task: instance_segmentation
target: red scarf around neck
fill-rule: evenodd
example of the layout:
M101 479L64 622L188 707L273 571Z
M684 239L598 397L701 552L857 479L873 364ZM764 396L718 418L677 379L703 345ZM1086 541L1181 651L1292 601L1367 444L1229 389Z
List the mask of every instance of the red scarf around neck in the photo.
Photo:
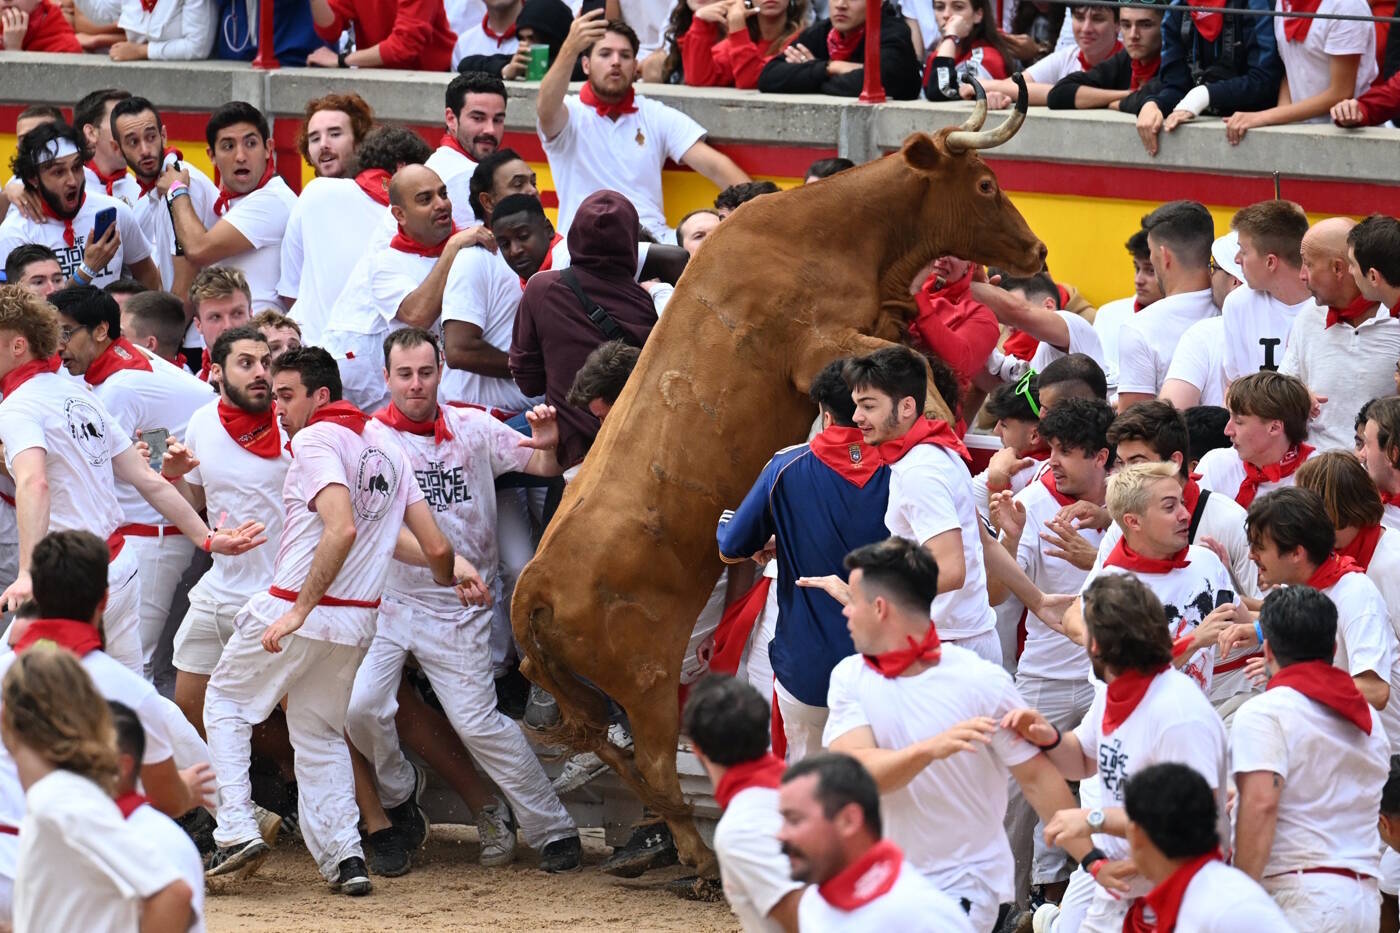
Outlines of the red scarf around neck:
M1055 501L1062 507L1070 505L1077 501L1074 497L1067 496L1059 492L1052 470L1047 469L1042 474L1040 478L1040 482L1047 490Z
M1359 294L1349 304L1341 308L1329 306L1326 314L1325 328L1330 328L1339 323L1346 323L1355 326L1355 322L1371 313L1378 305L1372 301ZM1301 20L1306 25L1311 20Z
M0 379L0 393L7 400L20 386L31 378L42 373L56 373L62 361L57 353L48 358L32 360L18 366Z
M388 206L389 202L388 186L392 175L386 169L372 168L359 172L354 178L355 183L370 198L381 206Z
M202 381L209 382L212 365L212 358L209 349L205 348L202 352L201 359L201 368L198 377Z
M362 434L365 424L370 417L348 401L342 401L330 403L315 410L308 419L306 428L318 423L326 422L333 423L352 430L357 435Z
M124 178L128 172L125 163L121 168L110 173L103 173L93 159L85 163L85 167L92 171L103 185L107 195L113 195L115 184Z
M1182 500L1187 509L1194 515L1199 501L1201 492L1198 481L1202 474L1188 474L1187 480L1183 488L1183 493Z
M936 665L941 657L941 648L935 625L931 620L923 639L917 642L912 636L905 635L908 646L876 655L863 655L866 664L887 679L893 679L900 676L916 662L926 662L931 665Z
M878 444L878 451L884 463L891 464L897 462L916 446L926 443L940 446L957 454L966 462L970 462L971 457L963 443L956 433L946 422L934 420L922 415L917 418L908 432L899 438Z
M1077 60L1080 65L1082 70L1087 71L1094 65L1088 61L1082 49L1077 52ZM1115 45L1104 58L1105 60L1122 51L1123 47L1121 41L1115 41Z
M1220 852L1216 850L1184 863L1169 877L1144 896L1133 903L1123 925L1123 931L1163 933L1173 933L1187 889L1197 873L1208 863L1222 859ZM1144 914L1150 908L1156 921L1150 923Z
M450 132L445 132L439 141L439 146L448 148L471 161L475 162L471 154L467 152L456 137Z
M1284 17L1284 24L1285 36L1287 41L1301 43L1305 40L1313 20L1305 17ZM1322 0L1282 0L1280 5L1282 11L1287 13L1298 12L1316 13Z
M398 251L428 258L440 258L448 241L459 229L454 222L451 233L437 244L433 245L424 244L409 235L400 224L398 230L390 242L390 247Z
M220 423L229 435L240 447L257 456L267 459L275 459L280 457L282 447L275 410L272 406L262 413L248 412L221 399L217 403L217 413Z
M1382 491L1379 495L1384 506L1400 506L1400 493L1387 493Z
M1038 339L1023 331L1014 328L1002 343L1003 352L1018 359L1028 362L1034 357L1040 343Z
M84 380L90 385L96 386L101 384L114 373L124 370L133 370L151 372L152 366L145 356L126 337L121 337L112 343L92 361L84 375Z
M482 24L482 28L485 35L495 41L498 48L507 40L517 35L517 26L513 21L503 32L499 33L495 32L491 27L489 23L489 14L483 16Z
M135 176L139 189L139 196L143 198L156 188L160 173L166 162L172 156L179 160L183 160L183 153L178 149L169 147L164 150L162 160L162 167L158 171L157 175L148 182L141 179L139 175Z
M1313 573L1306 582L1307 585L1324 592L1335 584L1348 573L1364 573L1363 569L1352 558L1343 556L1334 551Z
M1313 454L1314 448L1306 444L1300 444L1293 447L1276 463L1260 467L1243 460L1240 461L1245 474L1235 498L1238 504L1247 509L1257 495L1259 486L1265 483L1277 483L1294 473Z
M1101 730L1102 735L1107 736L1130 717L1143 698L1156 677L1169 669L1170 665L1165 665L1150 672L1132 670L1123 672L1107 685L1106 698Z
M1315 660L1292 664L1280 670L1270 678L1266 689L1271 690L1277 687L1289 687L1338 714L1368 735L1372 732L1372 710L1348 673L1327 661Z
M843 62L851 60L858 47L862 44L866 33L865 24L862 25L843 36L833 27L829 29L826 39L829 60Z
M435 409L435 417L431 420L419 422L410 419L391 401L386 407L375 413L373 417L397 431L422 436L433 435L435 445L452 440L454 436L447 424L443 410L440 406Z
M878 450L864 443L862 433L858 428L841 426L833 424L816 435L809 444L814 456L848 482L862 489L876 474L883 465Z
M76 243L76 236L73 224L77 212L75 211L74 216L64 217L56 213L45 198L41 198L42 211L47 217L63 224L62 238L68 247L73 247ZM86 200L85 191L78 205L79 212Z
M1348 546L1342 548L1338 548L1336 552L1339 556L1352 560L1360 567L1363 572L1367 571L1381 536L1385 529L1381 524L1359 527L1357 534Z
M637 112L634 90L630 86L620 101L612 102L601 101L596 95L592 87L591 83L585 82L580 91L579 100L585 105L594 109L600 117L608 118L616 120L625 115Z
M903 854L897 845L887 838L876 843L856 861L820 885L818 889L820 896L830 905L840 910L849 912L866 905L887 893L898 879L903 863Z
M1135 91L1157 75L1160 65L1160 54L1148 59L1130 61L1131 76L1129 89ZM1140 311L1142 307L1139 302L1134 300L1134 313Z
M1168 558L1158 559L1146 557L1137 553L1126 544L1126 538L1120 538L1104 562L1104 566L1120 567L1134 573L1165 574L1174 569L1181 569L1189 566L1188 552L1189 545Z
M124 819L129 819L132 814L143 805L149 803L148 798L133 790L133 791L120 795L114 800Z
M563 239L563 235L556 232L553 237L542 261L536 273L551 270L554 258L554 249ZM522 291L524 290L528 282L527 278L519 278Z
M97 628L91 624L69 619L38 619L31 622L14 645L15 653L21 652L40 641L52 642L81 657L102 647L101 636Z
M1207 42L1214 43L1219 36L1223 28L1223 14L1217 13L1202 13L1193 11L1190 15L1197 31ZM1195 7L1209 7L1219 5L1213 0L1188 0L1189 5Z
M728 809L731 801L739 792L752 787L776 789L780 784L781 777L786 767L785 763L770 752L759 758L728 767L714 788L714 796L722 810Z
M222 216L230 207L231 201L248 195L261 189L271 181L275 174L274 161L270 155L267 160L263 174L253 189L248 192L236 193L227 188L218 172L215 173L215 179L220 192L213 205L213 209L216 216Z

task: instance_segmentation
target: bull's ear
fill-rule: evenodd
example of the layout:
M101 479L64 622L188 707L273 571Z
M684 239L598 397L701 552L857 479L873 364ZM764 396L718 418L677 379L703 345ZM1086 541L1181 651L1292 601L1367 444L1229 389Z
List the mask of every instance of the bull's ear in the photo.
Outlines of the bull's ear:
M925 134L917 134L907 142L903 148L902 154L907 163L916 169L926 171L934 170L943 159L932 137Z

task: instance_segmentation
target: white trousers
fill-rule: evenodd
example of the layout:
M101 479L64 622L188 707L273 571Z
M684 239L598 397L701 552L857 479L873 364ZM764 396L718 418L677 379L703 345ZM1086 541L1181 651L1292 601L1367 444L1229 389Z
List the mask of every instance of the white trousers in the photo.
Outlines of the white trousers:
M984 659L999 666L1003 664L1001 638L996 629L992 629L977 635L970 636L966 638L941 638L941 642L958 645L963 648L974 652Z
M977 933L993 933L1000 910L999 898L993 891L975 877L969 875L962 878L951 886L941 886L944 892L966 910L970 926Z
M349 857L363 857L357 826L359 816L354 797L354 778L344 735L346 711L357 668L366 649L290 635L282 640L282 651L274 655L262 649L261 638L268 622L246 611L238 617L236 629L209 681L204 712L206 731L218 785L216 842L225 846L258 838L249 774L252 727L266 719L284 695L288 699L287 724L295 756L295 772L298 784L300 826L307 846L327 881L337 878L339 862Z
M1077 867L1071 875L1065 892L1060 904L1060 913L1051 929L1052 933L1078 933L1089 906L1093 900L1097 883L1089 873Z
M394 721L397 710L396 694L407 655L412 654L428 679L451 724L475 761L505 794L528 844L536 849L577 833L577 827L554 791L536 755L531 750L519 725L497 710L489 651L491 610L465 608L448 618L388 596L382 602L376 635L355 677L345 729L356 747L372 761L382 801L389 807L406 802L414 789L415 773L402 751Z
M738 674L746 678L748 683L756 689L771 706L774 687L774 679L769 650L775 632L777 616L777 586L770 586L767 599L740 662Z
M143 653L141 638L141 586L138 571L139 561L128 540L116 560L108 564L108 594L103 616L104 652L138 675L144 675Z
M774 693L783 721L783 726L787 744L786 762L790 765L823 751L822 736L829 713L829 708L810 706L799 701L775 680Z
M176 589L195 552L194 544L177 529L172 527L161 537L127 536L125 548L132 551L139 565L140 589L140 634L143 657L143 675L149 680L154 680L153 658L166 627Z
M1375 878L1357 879L1329 873L1291 873L1261 880L1262 887L1274 898L1280 909L1296 930L1312 933L1372 933L1379 928L1380 908L1380 891Z

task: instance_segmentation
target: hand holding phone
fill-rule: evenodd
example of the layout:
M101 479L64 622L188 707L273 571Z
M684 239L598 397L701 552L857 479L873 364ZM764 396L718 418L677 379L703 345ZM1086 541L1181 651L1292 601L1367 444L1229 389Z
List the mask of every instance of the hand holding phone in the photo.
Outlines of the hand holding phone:
M170 433L167 429L160 428L138 431L138 440L149 447L149 462L152 469L160 473L162 463L167 447L167 443Z
M92 236L94 241L103 239L109 229L115 224L117 212L115 207L110 207L98 212L95 218L95 222Z

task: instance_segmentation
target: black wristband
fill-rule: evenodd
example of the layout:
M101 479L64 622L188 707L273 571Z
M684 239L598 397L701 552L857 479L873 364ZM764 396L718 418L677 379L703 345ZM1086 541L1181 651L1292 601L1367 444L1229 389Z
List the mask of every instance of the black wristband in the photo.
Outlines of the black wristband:
M1055 740L1049 744L1036 746L1040 751L1045 752L1052 750L1060 745L1063 737L1061 730L1052 724L1051 725L1055 732Z
M348 68L347 59L347 51L342 50L337 53L337 67L343 69Z
M1090 850L1080 862L1080 867L1086 872L1090 872L1090 866L1094 863L1098 861L1107 859L1106 853L1096 847Z

